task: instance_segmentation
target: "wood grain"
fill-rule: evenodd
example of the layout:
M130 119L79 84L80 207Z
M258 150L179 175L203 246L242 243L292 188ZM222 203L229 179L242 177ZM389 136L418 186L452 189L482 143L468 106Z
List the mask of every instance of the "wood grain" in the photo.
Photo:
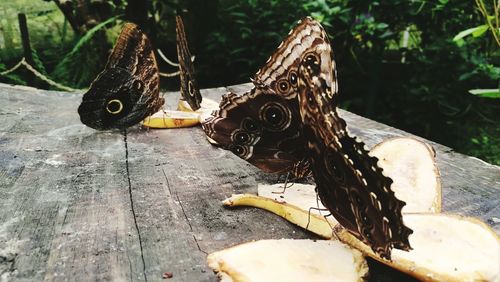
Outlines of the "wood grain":
M100 280L161 281L163 272L173 272L173 281L215 281L216 277L206 265L206 253L253 240L273 238L315 238L314 236L264 211L248 208L233 210L223 208L220 201L234 193L256 193L257 183L275 183L277 176L264 173L230 153L209 145L200 127L168 130L148 130L135 126L125 132L115 131L99 132L86 127L80 123L76 110L81 100L81 93L66 93L0 85L0 200L0 280L32 281L37 280ZM442 175L444 211L476 216L487 222L500 234L500 168L470 157L459 154L444 146L430 142L436 148L438 165ZM351 131L371 146L389 137L412 135L341 110ZM249 84L203 90L201 95L217 100L230 89L238 94L249 88ZM397 281L402 275L378 265L372 269L372 280ZM173 109L179 97L179 92L165 93L168 107Z

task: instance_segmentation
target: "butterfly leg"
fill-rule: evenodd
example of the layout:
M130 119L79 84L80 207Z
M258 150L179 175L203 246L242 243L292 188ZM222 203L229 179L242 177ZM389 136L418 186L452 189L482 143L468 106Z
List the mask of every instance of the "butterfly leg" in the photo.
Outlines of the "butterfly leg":
M308 229L308 227L310 223L311 215L311 211L314 210L315 210L321 213L323 211L328 211L328 210L324 208L322 209L323 208L310 207L308 210L308 221L306 225L305 229ZM329 215L323 216L325 217L331 215L330 213Z
M290 172L287 172L285 180L283 187L283 190L278 192L274 191L271 193L276 194L284 194L287 188L291 187L292 185L293 187L294 182L291 182L290 186L286 186L290 183L288 181L290 177ZM281 174L278 178L278 183L281 176Z

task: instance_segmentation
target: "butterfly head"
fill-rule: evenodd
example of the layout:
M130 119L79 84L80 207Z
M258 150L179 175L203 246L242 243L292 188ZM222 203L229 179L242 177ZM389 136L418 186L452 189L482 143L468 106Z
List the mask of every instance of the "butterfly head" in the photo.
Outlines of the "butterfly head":
M125 128L141 121L149 113L148 101L141 101L146 100L151 96L143 95L146 90L146 86L142 80L134 78L128 71L120 68L114 68L110 69L106 69L93 83L87 93L85 93L81 104L78 110L82 122L90 127L101 130L105 130L115 128Z

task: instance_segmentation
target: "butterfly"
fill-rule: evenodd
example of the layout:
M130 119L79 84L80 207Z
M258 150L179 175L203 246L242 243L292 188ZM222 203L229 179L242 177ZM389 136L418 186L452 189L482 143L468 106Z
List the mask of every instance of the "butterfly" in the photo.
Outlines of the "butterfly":
M380 256L389 259L393 247L405 250L411 249L408 237L413 231L403 224L401 210L405 203L397 199L390 187L392 180L384 175L375 158L370 156L363 143L358 141L347 133L346 123L337 113L338 102L337 97L338 90L335 64L332 58L333 54L329 40L322 26L311 18L305 18L293 29L264 66L257 73L254 79L255 88L239 97L230 93L223 97L219 110L203 125L206 135L226 148L265 171L273 172L289 169L298 163L308 163L307 169L311 169L316 185L316 190L321 201L344 228L371 247ZM276 131L271 131L265 119L276 122ZM267 110L269 104L274 106L272 111Z
M312 19L306 18L297 24L279 46L276 52L271 56L263 67L257 72L252 80L255 86L251 90L239 97L232 93L224 96L214 117L206 120L202 125L207 136L224 148L230 150L237 155L263 170L267 172L280 173L291 172L297 179L310 175L309 165L305 152L305 144L300 134L300 120L298 116L297 84L298 80L297 72L303 53L312 48L326 36L321 26L313 23ZM270 108L270 114L277 115L289 121L280 127L273 127L266 124L264 112L260 111L255 101L266 101L263 99L273 99L275 107ZM253 121L260 130L249 131L245 126L248 120ZM238 141L237 137L241 138L248 135L250 140L245 142Z
M197 82L195 78L195 71L193 63L191 59L192 58L188 47L184 26L181 16L176 16L176 31L177 51L180 71L181 91L182 98L187 101L193 111L198 110L202 101L202 97L199 90Z
M408 238L413 231L403 224L401 210L405 203L396 198L391 188L392 180L384 175L382 170L378 165L378 159L369 155L364 143L349 135L345 121L339 115L337 111L338 101L337 102L338 87L335 63L332 59L332 52L330 42L326 42L316 45L313 51L305 53L298 71L298 92L299 108L302 124L302 134L307 144L307 151L311 161L311 166L316 185L318 195L322 202L339 222L342 226L346 228L354 235L370 246L378 254L384 258L390 259L391 249L395 247L407 251L411 250Z
M164 103L164 99L159 95L159 72L152 46L148 38L136 24L126 23L122 30L104 69L92 83L89 89L84 95L78 111L82 123L97 130L118 129L123 129L138 123L159 110Z
M300 156L304 154L303 150L304 146L299 135L300 118L297 107L264 85L260 85L253 88L242 96L231 93L224 95L220 104L220 109L210 118L202 124L204 130L208 137L216 141L218 145L231 151L238 156L267 172L283 172L291 170L295 163L300 162Z

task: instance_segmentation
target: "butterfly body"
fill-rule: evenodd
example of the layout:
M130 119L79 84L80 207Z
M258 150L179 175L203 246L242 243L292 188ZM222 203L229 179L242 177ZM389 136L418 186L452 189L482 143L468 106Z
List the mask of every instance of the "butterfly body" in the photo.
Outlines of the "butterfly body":
M148 116L159 110L164 103L164 99L159 96L159 73L152 47L147 37L135 24L127 23L124 27L107 62L105 69L99 74L83 97L82 102L78 109L81 121L88 126L99 130L116 129L122 129L138 123Z

